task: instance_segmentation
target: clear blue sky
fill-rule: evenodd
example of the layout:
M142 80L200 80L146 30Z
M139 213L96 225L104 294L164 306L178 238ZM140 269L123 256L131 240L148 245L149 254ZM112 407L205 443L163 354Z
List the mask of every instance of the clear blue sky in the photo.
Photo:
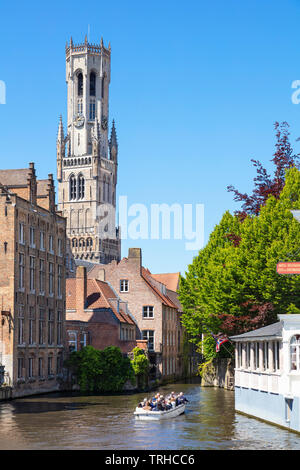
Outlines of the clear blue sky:
M118 195L127 195L129 204L142 203L150 207L151 203L205 204L205 241L225 211L239 208L225 188L231 183L244 192L251 191L254 170L249 159L256 158L269 168L275 144L273 125L275 121L287 121L291 127L291 140L296 152L300 152L300 144L294 141L300 134L300 106L292 103L292 82L300 78L300 0L274 0L160 1L144 2L136 1L53 1L45 3L32 1L0 2L0 80L5 81L7 89L7 105L0 105L0 146L1 168L25 168L31 160L35 162L39 179L56 173L56 138L59 113L66 119L65 45L72 35L74 42L82 42L90 24L90 42L99 43L102 35L106 45L111 41L112 53L112 71L110 91L110 121L115 118L119 143L119 172ZM126 256L129 245L143 248L143 263L153 272L184 272L196 252L185 250L185 241L123 240L122 256Z

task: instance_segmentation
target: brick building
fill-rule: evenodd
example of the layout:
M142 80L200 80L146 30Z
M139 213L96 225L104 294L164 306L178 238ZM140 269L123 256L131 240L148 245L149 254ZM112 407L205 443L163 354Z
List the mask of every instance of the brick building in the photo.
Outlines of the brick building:
M45 180L37 180L33 162L28 169L0 170L0 302L1 308L0 323L0 362L5 368L4 381L12 387L12 396L17 397L37 393L58 390L62 371L63 356L65 309L65 269L66 221L56 210L54 184L52 174Z
M66 347L69 352L78 350L87 345L91 345L97 349L101 350L109 346L118 346L124 354L129 353L137 346L146 349L147 345L147 341L136 341L136 333L137 327L128 310L127 303L121 300L116 294L109 283L93 278L87 278L87 271L85 266L78 266L76 272L76 278L68 278L66 284Z
M164 275L164 284L160 279L160 275L152 275L149 270L142 267L142 254L140 248L130 248L128 258L123 258L120 262L114 261L106 265L96 265L88 272L88 277L101 279L109 282L122 300L127 301L129 309L138 327L139 337L148 341L148 352L150 361L152 365L152 375L158 378L173 378L182 374L182 361L180 356L182 340L182 327L180 323L181 308L176 292L167 287L178 288L179 273Z

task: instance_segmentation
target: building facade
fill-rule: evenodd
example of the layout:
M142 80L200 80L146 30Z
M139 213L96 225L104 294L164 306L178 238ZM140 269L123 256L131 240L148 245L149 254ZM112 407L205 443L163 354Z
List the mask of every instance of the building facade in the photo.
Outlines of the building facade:
M4 382L12 388L14 397L56 390L59 388L62 374L64 347L65 299L65 260L66 238L66 220L56 211L54 186L52 174L45 180L37 181L33 162L28 169L0 171L0 219L2 228L0 234L1 253L0 258L0 299L1 305L0 362L4 367Z
M127 303L121 300L109 283L93 278L87 278L86 266L78 266L76 272L76 278L67 279L66 288L66 346L68 353L79 350L83 347L89 345L101 350L109 346L114 346L119 347L122 353L126 354L130 353L137 346L145 350L147 349L147 341L136 341L137 326L134 321L129 312Z
M279 321L271 325L243 334L229 338L236 343L235 354L235 404L236 410L296 431L300 432L300 314L295 314L287 315L279 315Z
M62 117L60 120L57 139L58 208L67 220L67 235L70 241L70 246L75 259L86 260L97 263L107 263L114 259L119 260L121 251L119 231L115 224L116 195L118 156L118 145L114 121L109 138L109 94L111 59L111 49L104 46L103 41L98 45L90 45L86 39L83 44L75 45L72 40L66 47L67 116L66 132L63 126Z
M96 266L88 273L88 277L102 279L109 282L120 298L126 302L134 320L138 327L139 338L148 341L148 353L151 366L150 376L160 379L174 378L182 375L182 359L181 355L182 335L182 327L180 321L181 312L176 292L171 290L163 283L142 266L142 254L140 248L130 248L127 258L123 258L120 262L114 261L104 266Z

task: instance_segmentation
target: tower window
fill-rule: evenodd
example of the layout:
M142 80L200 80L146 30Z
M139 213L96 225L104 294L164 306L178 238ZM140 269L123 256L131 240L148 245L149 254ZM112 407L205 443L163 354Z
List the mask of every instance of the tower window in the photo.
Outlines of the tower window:
M95 120L96 112L96 106L95 99L91 99L90 104L89 115L89 119L91 120Z
M80 174L78 177L78 199L80 199L84 198L85 187L85 183L83 175Z
M76 199L76 180L74 175L73 174L70 178L70 200L72 200Z
M104 98L104 86L105 84L104 83L105 77L102 78L101 89L101 97Z
M78 98L77 105L77 110L78 114L82 114L83 112L83 103L81 97L79 100Z
M77 78L78 80L78 96L82 96L83 94L83 77L82 73L79 73Z
M96 96L96 74L93 72L91 72L90 77L90 96Z

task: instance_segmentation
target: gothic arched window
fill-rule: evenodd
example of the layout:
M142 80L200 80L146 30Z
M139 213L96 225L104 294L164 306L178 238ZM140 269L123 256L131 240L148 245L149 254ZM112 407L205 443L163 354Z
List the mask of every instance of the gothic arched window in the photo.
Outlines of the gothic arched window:
M80 72L77 76L78 84L78 88L77 92L78 96L82 96L83 94L83 74Z
M71 175L69 184L70 188L70 200L75 200L76 198L77 193L76 188L76 179L74 175Z
M77 247L78 245L77 244L77 240L78 239L74 238L72 240L72 247Z
M96 96L96 76L95 72L91 72L90 75L90 96Z
M85 188L85 183L84 178L82 174L81 173L78 177L78 199L82 199L84 198Z

